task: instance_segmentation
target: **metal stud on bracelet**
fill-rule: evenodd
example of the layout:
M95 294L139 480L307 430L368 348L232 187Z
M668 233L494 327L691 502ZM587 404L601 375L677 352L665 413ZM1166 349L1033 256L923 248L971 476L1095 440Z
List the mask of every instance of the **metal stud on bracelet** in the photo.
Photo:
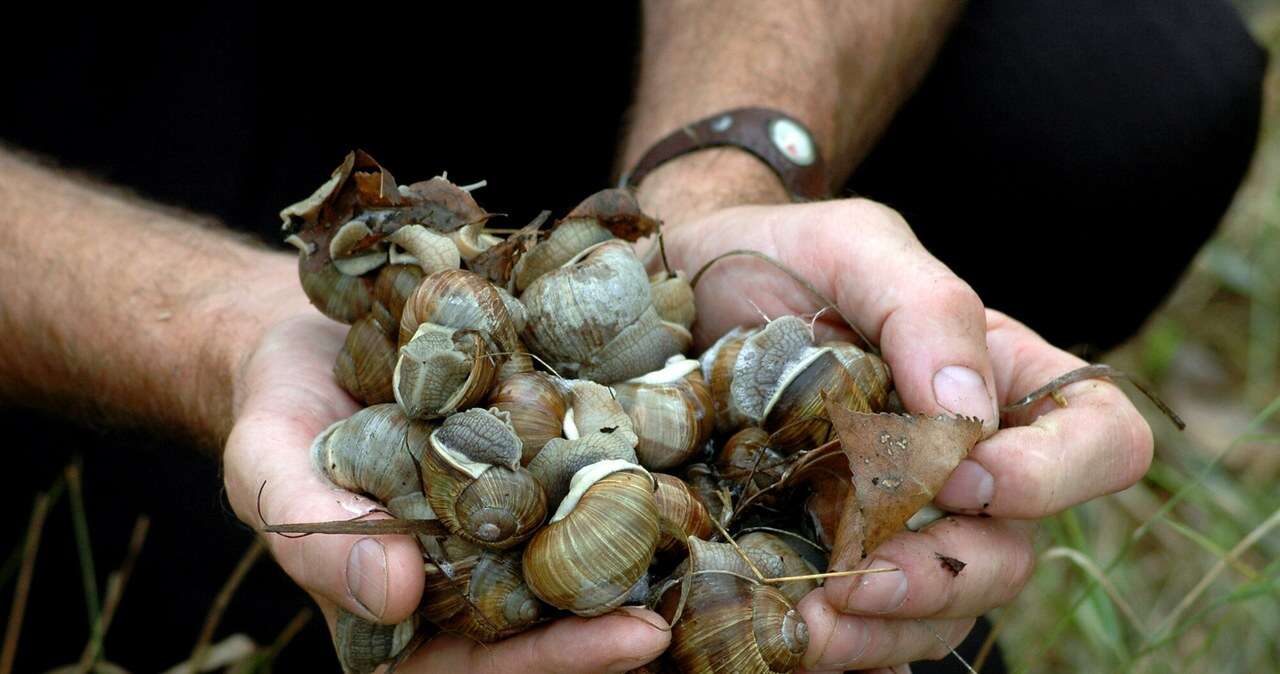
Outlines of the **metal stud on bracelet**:
M745 150L767 164L778 176L794 201L808 201L830 197L829 181L822 156L808 129L799 121L777 110L758 107L745 107L719 113L680 128L659 141L644 154L636 165L620 179L619 186L634 187L646 176L663 163L684 154L709 147L730 146Z

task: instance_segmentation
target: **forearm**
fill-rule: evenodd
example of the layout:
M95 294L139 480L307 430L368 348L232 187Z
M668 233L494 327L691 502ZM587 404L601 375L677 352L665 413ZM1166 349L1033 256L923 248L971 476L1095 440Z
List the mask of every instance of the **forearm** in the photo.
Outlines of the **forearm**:
M776 108L806 123L825 155L833 187L844 183L926 71L963 3L958 0L884 0L851 2L739 0L677 1L646 1L641 67L631 124L621 155L622 167L631 167L656 140L685 124L726 109L750 105ZM716 149L691 154L663 165L641 183L641 203L668 220L688 219L725 204L785 202L787 194L767 167L737 149Z
M234 373L270 318L299 299L270 295L274 288L296 287L296 272L290 257L258 248L193 218L72 180L0 151L0 331L0 400L43 407L94 419L187 435L210 447L220 444L231 423Z

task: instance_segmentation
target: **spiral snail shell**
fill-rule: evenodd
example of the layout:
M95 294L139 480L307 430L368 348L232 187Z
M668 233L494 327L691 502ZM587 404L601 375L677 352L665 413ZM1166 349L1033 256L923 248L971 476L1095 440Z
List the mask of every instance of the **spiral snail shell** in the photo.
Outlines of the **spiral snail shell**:
M789 544L777 535L763 531L754 531L737 537L737 542L744 550L766 558L765 564L779 570L774 577L782 577L805 576L817 574L818 570ZM819 586L819 581L814 579L784 581L776 586L792 604L798 603L806 594Z
M533 593L550 605L584 616L601 615L621 605L645 574L655 550L659 533L659 517L654 495L654 482L647 472L637 465L621 461L600 461L574 474L569 492L547 525L536 533L525 549L523 559L525 579Z
M702 378L699 362L674 355L663 369L613 385L618 401L630 417L632 427L638 437L636 452L642 465L654 471L683 464L708 441L713 430L713 404L710 392Z
M397 359L397 347L389 327L393 327L391 316L381 303L375 302L368 314L354 322L348 332L335 364L334 373L339 385L357 400L365 404L389 403L396 400L392 389L393 375Z
M524 582L519 551L483 549L455 536L442 542L447 560L428 560L425 565L425 584L420 608L422 616L444 630L483 642L491 642L522 631L537 622L542 614L542 606Z
M434 514L421 491L416 461L420 448L411 445L406 452L404 444L411 423L395 404L379 404L362 409L347 419L332 424L314 440L311 449L313 463L335 485L353 492L365 494L379 501L396 517L434 520Z
M430 323L459 330L474 330L493 342L493 347L486 349L490 354L502 354L492 358L501 365L503 375L532 370L532 364L520 341L508 302L497 288L483 278L469 271L450 269L427 275L406 301L400 322L399 341L402 346L409 342L423 323Z
M431 323L422 323L408 342L401 348L393 370L390 385L394 398L410 417L426 419L443 417L476 404L486 396L498 375L498 364L489 355L490 346L481 333L474 330L460 330Z
M415 615L398 624L386 625L368 621L344 609L339 607L335 628L335 643L340 663L345 671L354 674L367 674L373 672L378 666L395 658L405 649L417 631L417 620Z
M657 485L655 496L660 516L670 525L663 531L656 550L662 555L682 551L689 536L705 539L714 533L712 520L704 506L694 495L687 484L675 476L659 473L652 473ZM675 533L680 532L677 539Z
M756 581L752 570L729 544L711 543L691 537L688 542L690 552L686 580L668 583L660 592L657 610L669 621L673 619L681 593L680 582L688 582L688 591L682 614L672 627L672 641L668 656L685 674L724 674L790 672L798 667L809 640L808 630L803 619L780 590Z
M522 463L527 465L550 440L561 436L563 422L567 409L564 394L551 376L540 372L526 372L513 375L499 382L485 402L487 406L506 412L516 433L520 437L523 446Z

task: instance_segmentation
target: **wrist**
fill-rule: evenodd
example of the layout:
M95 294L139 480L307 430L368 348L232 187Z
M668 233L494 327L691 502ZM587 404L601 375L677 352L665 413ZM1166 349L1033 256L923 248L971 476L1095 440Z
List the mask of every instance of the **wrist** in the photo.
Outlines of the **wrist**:
M721 209L739 205L790 203L791 199L781 180L765 162L745 151L734 147L715 147L696 151L671 159L655 169L641 181L637 188L637 197L642 209L660 219L669 227L704 216Z

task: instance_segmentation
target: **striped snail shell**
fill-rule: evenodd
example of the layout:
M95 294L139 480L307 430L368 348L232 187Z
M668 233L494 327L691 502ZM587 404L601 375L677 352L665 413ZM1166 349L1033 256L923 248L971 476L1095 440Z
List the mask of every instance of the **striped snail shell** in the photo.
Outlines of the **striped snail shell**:
M399 328L404 306L410 296L425 276L420 267L406 264L392 264L381 268L374 283L374 294L376 301L386 308L392 320L392 329L388 332L394 341L398 341Z
M509 305L513 300L505 299L499 289L480 276L468 271L450 269L427 275L406 301L400 323L399 342L403 347L412 339L421 324L430 323L460 330L475 330L494 343L488 353L503 355L489 357L500 364L503 375L532 370L532 364L518 336L517 323L513 318Z
M404 445L410 422L395 404L378 404L362 409L347 419L335 423L319 435L312 444L311 453L314 465L334 484L349 491L365 494L379 501L396 517L418 519L435 519L434 514L421 491L416 459L421 448L411 446L407 452Z
M813 575L819 571L793 547L779 536L763 531L754 531L736 538L739 545L745 550L758 554L754 559L765 556L767 565L779 571L771 577L787 577ZM819 581L815 579L785 581L776 586L792 604L798 603L806 594L819 586Z
M770 446L770 434L757 426L750 426L737 432L724 443L715 459L715 466L722 479L742 489L742 497L746 497L779 481L788 467L785 457ZM777 501L777 495L771 492L760 496L761 502L769 505Z
M567 408L564 394L551 376L541 372L526 372L515 374L501 381L485 401L485 405L506 412L515 431L522 441L523 447L522 463L527 465L550 439L561 437L563 422Z
M690 282L681 271L672 272L662 271L650 276L651 291L655 308L663 320L682 326L687 330L691 328L696 317L695 296Z
M733 379L733 368L740 350L747 337L757 330L744 327L736 327L723 335L699 357L704 380L710 389L715 409L715 430L720 433L730 433L749 425L749 420L729 404L730 398L729 388Z
M614 385L618 400L629 416L638 439L636 452L642 465L653 470L670 468L684 463L710 439L714 424L711 394L702 377L698 362L678 355L672 357L663 369Z
M369 313L353 323L348 332L335 364L334 373L339 385L357 400L365 404L389 403L396 400L392 389L393 375L397 359L397 349L395 341L395 323L387 309L379 302L374 302Z
M675 610L680 598L682 582L688 583L688 592L683 611L672 627L672 642L667 656L686 674L763 674L794 671L798 666L810 639L803 619L780 590L756 581L752 570L729 544L711 543L690 537L689 542L688 576L683 580L674 579L661 589L657 610L669 621L675 618Z
M574 475L569 492L547 525L536 533L525 549L523 559L525 579L533 593L548 604L584 616L601 615L621 605L645 575L654 553L659 533L659 517L654 494L654 481L646 471L637 465L621 461L600 461L579 471Z
M410 417L426 419L443 417L476 404L487 395L499 373L498 363L488 355L491 346L479 331L461 330L428 322L419 325L411 339L400 349L392 374L390 387L394 397Z
M512 272L516 290L522 292L537 278L560 267L584 250L596 244L612 239L613 235L593 218L587 217L574 217L560 221L551 231L547 239L534 246L517 260Z
M613 460L636 464L635 450L622 433L611 433L593 432L568 440L561 438L552 438L528 464L528 470L543 487L550 505L555 507L570 491L570 485L577 472L600 461Z
M618 240L609 240L587 249L560 267L539 277L530 284L521 297L528 314L528 322L524 334L531 349L562 373L606 384L629 379L660 368L670 356L683 352L691 343L691 334L684 327L661 320L654 308L647 273L628 243Z
M657 485L655 496L660 516L668 523L668 527L662 533L656 550L660 553L672 553L683 551L685 542L689 536L705 539L714 533L712 520L704 506L694 495L687 484L675 476L659 473L652 473ZM679 531L679 538L674 536Z
M516 550L493 550L481 548L455 536L444 540L443 545L447 560L428 560L425 565L425 584L420 609L424 618L446 631L483 642L491 642L522 631L537 622L542 614L542 605L525 584L522 573L520 552Z
M415 615L396 625L386 625L369 621L339 607L335 628L335 645L340 663L344 671L353 674L369 674L382 664L396 658L412 640L417 628L417 620Z
M408 442L410 448L421 447L420 468L428 502L442 523L453 533L474 544L495 549L509 548L528 538L542 523L546 515L546 497L542 488L529 472L519 467L520 447L519 439L506 421L487 411L476 409L448 417L439 429L432 431L426 424L415 423L410 426Z
M374 301L373 283L369 278L349 276L341 273L332 265L325 265L317 269L308 263L308 256L304 253L299 260L299 277L304 292L312 304L326 316L340 322L351 324L368 313Z

